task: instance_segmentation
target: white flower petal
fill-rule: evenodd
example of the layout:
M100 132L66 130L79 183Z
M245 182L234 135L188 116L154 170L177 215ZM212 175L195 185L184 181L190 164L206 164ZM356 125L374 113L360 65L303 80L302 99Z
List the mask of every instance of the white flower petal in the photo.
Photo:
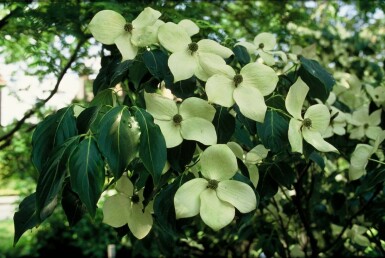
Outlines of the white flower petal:
M155 10L150 7L146 7L137 17L137 18L132 21L132 24L134 28L134 30L137 28L142 28L148 26L153 25L161 15L161 14L159 11Z
M358 109L352 113L352 118L350 122L354 125L358 126L363 125L366 123L370 124L369 123L369 107L367 106L362 106L362 107Z
M287 110L294 118L299 119L301 120L302 118L301 112L304 101L309 90L309 88L303 81L299 76L297 80L292 86L291 86L286 97L285 101L285 105Z
M198 57L199 63L199 64L204 71L210 76L217 74L221 74L226 76L230 78L233 78L235 74L236 74L234 70L231 66L227 65L223 58L218 55L210 53L199 53Z
M211 102L225 107L229 107L233 106L235 102L233 97L233 93L235 89L235 86L234 81L226 76L220 74L216 74L216 75L211 76L207 81L205 86L206 92L209 102Z
M114 11L110 10L104 10L97 13L92 19L88 26L94 38L98 41L106 45L110 45L115 43L115 39L125 32L124 28L126 21L124 17L118 13Z
M116 38L114 42L119 50L122 56L122 61L131 60L132 60L136 57L138 50L138 48L131 43L131 34L129 33L124 33L120 35L120 36Z
M267 51L269 50L273 50L276 45L276 39L275 35L270 33L263 32L259 34L254 38L254 44L258 47L260 47L261 44L263 44L263 50Z
M115 228L124 226L126 224L131 212L131 202L129 198L128 197L121 194L116 194L106 199L106 200L103 205L103 222Z
M180 132L183 138L187 140L194 140L199 142L205 145L212 145L217 143L217 136L214 125L209 121L205 119L198 117L191 117L193 118L184 119L181 124L181 130Z
M234 53L230 49L221 45L217 42L209 39L203 39L197 42L198 46L198 52L203 53L203 52L215 54L223 58L227 58L231 56Z
M176 82L187 79L191 78L194 74L197 68L198 64L198 60L187 51L179 51L181 52L176 52L170 55L169 60L168 58L168 63L170 70L174 77L174 82Z
M247 165L248 170L249 174L250 181L252 182L254 187L257 187L259 180L259 171L257 166L253 164L249 164L251 165Z
M303 151L303 141L301 129L302 123L302 121L299 121L293 118L293 119L290 120L289 125L288 136L289 142L291 146L292 152L297 152L302 153Z
M370 139L374 140L380 135L382 131L381 127L377 126L369 126L365 131L365 135Z
M191 97L186 99L181 103L181 104L179 108L179 114L184 118L182 119L186 119L194 117L199 117L207 120L211 122L214 118L216 111L216 109L205 100L195 97Z
M329 125L330 123L330 115L329 110L326 105L320 104L316 104L311 106L310 106L305 113L304 116L305 119L308 118L311 120L311 130L315 130L323 134L323 133Z
M127 173L123 173L123 175L117 180L115 188L118 192L128 197L130 197L132 196L134 191L134 187L132 183L128 177L127 178Z
M359 127L354 128L350 130L350 133L349 138L352 139L360 139L364 137L365 135L365 131L363 126L359 126Z
M237 158L241 159L242 160L243 160L244 152L244 151L240 145L238 143L234 142L228 142L227 145L233 152Z
M140 47L144 47L157 43L158 41L157 33L158 29L156 26L149 26L142 28L138 28L134 30L133 30L132 34L131 41L134 46Z
M226 202L219 200L216 194L215 190L210 189L206 189L201 193L200 198L201 200L200 215L204 223L214 230L217 231L231 223L235 215L235 208L230 204Z
M229 147L224 144L217 144L207 147L203 152L200 157L201 171L203 176L208 179L219 180L217 181L225 180L229 179L234 176L238 168L236 157Z
M365 144L358 144L353 152L351 156L349 170L349 180L354 180L358 179L366 173L365 168L367 164L369 159L373 152L373 146L372 146Z
M192 217L199 214L201 202L200 199L200 195L207 187L208 183L206 179L200 178L195 178L185 183L180 187L178 189L174 197L174 203L176 215L177 219L181 218L185 218Z
M240 45L246 48L249 54L255 54L256 50L257 50L257 46L255 44L248 42L239 42L235 44L235 46L238 45Z
M251 86L257 88L262 94L264 96L268 95L273 92L277 84L279 79L276 73L273 69L268 66L259 63L253 62L255 63L250 63L244 66L240 72L243 78L243 85Z
M188 19L183 19L177 24L180 26L182 26L190 37L198 33L199 33L199 27L192 21Z
M322 152L334 152L339 153L339 151L332 145L324 140L321 135L320 132L307 129L308 128L303 128L302 130L302 134L305 141L306 141L318 150Z
M242 213L246 213L256 209L256 197L254 192L252 188L248 185L242 182L234 180L226 180L218 183L218 188L216 189L218 198L223 201L230 203Z
M263 51L264 50L259 50L257 51L260 56L263 60L265 64L269 66L273 66L275 64L275 60L273 55L271 53Z
M180 125L175 125L175 123L171 120L172 121L167 121L155 120L155 123L158 124L165 139L167 148L171 148L177 146L182 143L183 139L180 132Z
M369 119L369 125L376 126L374 125L379 125L381 122L381 115L382 109L379 109L375 111L370 114Z
M242 86L238 86L234 91L233 97L235 101L239 107L241 113L248 118L258 122L264 122L265 115L267 108L264 98L258 89L252 87Z
M267 157L269 150L265 148L262 144L260 144L256 146L246 154L245 161L246 163L251 164L255 164L259 162L263 159Z
M187 51L188 49L188 44L191 43L191 38L183 28L174 23L169 22L160 26L158 30L158 37L160 44L164 47L169 51L173 53L183 51Z
M144 97L146 105L146 109L155 119L160 120L164 120L168 121L172 119L174 115L178 114L178 108L175 102L172 100L168 98L162 96L156 93L150 93L144 92Z
M138 239L143 239L150 231L152 227L153 223L153 221L151 213L147 211L148 212L143 212L141 206L134 204L133 203L131 215L128 220L128 226L133 235Z

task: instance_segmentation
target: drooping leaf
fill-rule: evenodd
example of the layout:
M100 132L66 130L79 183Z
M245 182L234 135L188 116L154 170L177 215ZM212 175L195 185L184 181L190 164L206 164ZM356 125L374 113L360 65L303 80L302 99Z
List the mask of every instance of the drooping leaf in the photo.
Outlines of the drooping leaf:
M229 141L233 134L235 130L235 118L228 112L227 108L221 106L216 108L217 110L215 114L215 116L213 120L213 124L216 130L217 136L217 142L218 144L222 143L226 143Z
M246 64L250 63L250 56L247 50L244 46L238 45L236 45L233 49L233 50L235 57L241 65L242 66L246 65Z
M40 174L37 182L36 191L36 205L38 217L40 219L47 217L46 213L50 214L52 210L56 207L58 195L62 188L64 178L66 170L66 167L69 156L76 146L79 140L79 136L74 136L69 139L61 145L56 147L53 151L53 155L49 158L42 170Z
M92 124L97 118L99 112L101 108L101 106L92 106L83 110L79 115L76 120L77 122L77 127L80 135L81 134L85 134L90 129Z
M179 81L166 86L172 91L173 94L179 98L185 99L186 98L194 96L194 93L197 87L196 83L197 85L196 79L195 77L191 77L191 78L184 80Z
M273 152L278 152L282 150L287 144L288 135L287 137L288 129L288 121L284 118L276 111L272 110L268 110L266 113L264 123L257 123L257 131L259 138L260 136L261 141L265 147Z
M267 170L270 176L279 184L286 187L286 188L291 189L291 187L294 182L296 175L293 169L287 163L281 162L280 163L269 166Z
M72 106L67 107L59 110L55 113L45 118L42 122L38 124L33 134L32 139L32 161L35 166L40 173L44 165L47 160L51 154L52 149L56 146L60 146L62 144L68 139L73 136L77 135L76 119L75 118Z
M69 181L68 181L64 183L64 187L63 189L61 202L62 206L67 218L68 223L69 221L69 226L73 226L85 215L87 211L86 207L82 202L77 194L71 189Z
M302 79L310 88L309 92L309 96L313 98L317 98L324 102L328 98L329 94L332 90L335 81L331 74L326 71L317 61L306 58L302 56L300 58L301 66L298 73Z
M37 216L36 209L36 194L34 193L24 198L24 199L20 204L17 213L16 211L13 218L14 222L14 230L15 228L14 237L14 246L15 246L22 235L28 230L38 226L39 224L39 220Z
M193 157L196 147L196 142L194 141L184 140L181 144L175 147L167 149L167 158L169 162L171 167L176 171L180 173L184 172L186 167L185 166L189 164L191 161Z
M166 163L167 157L167 149L166 145L165 140L158 125L155 124L152 116L147 112L143 109L139 108L135 108L135 116L139 124L141 133L140 136L139 152L139 156L147 170L148 170L153 178L154 184L157 185L161 176L164 167Z
M173 77L171 72L168 66L168 55L164 52L162 50L156 49L155 50L147 51L143 53L143 59L144 63L148 69L151 74L160 81L164 80L166 84L166 85L170 85L173 81Z
M88 136L82 140L72 153L69 160L68 167L70 174L71 187L78 195L80 199L84 204L86 206L92 217L95 215L96 209L96 205L100 197L104 183L105 176L104 171L104 163L95 140L93 136Z
M261 199L268 199L274 196L278 191L278 183L271 177L267 166L260 166L259 168L260 176L259 174L259 179L257 187L257 192L258 192Z
M98 144L103 156L106 157L108 164L115 178L118 179L126 169L128 165L135 157L137 153L139 145L139 135L140 129L137 122L131 116L127 106L117 106L108 111L101 120L99 125Z
M92 100L89 105L89 107L106 105L111 106L113 106L112 107L116 105L116 95L113 89L111 88L107 88L97 93L97 94Z
M320 152L314 151L310 154L309 159L313 161L323 170L325 167L325 162L323 158L319 153Z
M129 70L129 80L133 85L136 90L138 90L141 83L144 78L146 78L147 75L149 75L148 70L144 62L138 61L133 63Z

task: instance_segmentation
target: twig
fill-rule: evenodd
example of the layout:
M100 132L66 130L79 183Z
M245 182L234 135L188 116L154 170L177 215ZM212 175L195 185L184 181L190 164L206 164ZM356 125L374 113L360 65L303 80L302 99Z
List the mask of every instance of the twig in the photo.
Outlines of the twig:
M5 141L9 138L10 138L22 127L26 120L34 114L35 114L38 108L48 102L57 92L61 81L68 70L76 59L79 51L83 44L86 42L87 38L85 38L80 40L69 60L60 73L54 88L51 92L49 96L46 98L37 103L36 103L35 107L31 109L27 112L24 115L14 126L10 131L0 137L0 142ZM1 146L0 144L0 149L2 149L4 145L3 143Z

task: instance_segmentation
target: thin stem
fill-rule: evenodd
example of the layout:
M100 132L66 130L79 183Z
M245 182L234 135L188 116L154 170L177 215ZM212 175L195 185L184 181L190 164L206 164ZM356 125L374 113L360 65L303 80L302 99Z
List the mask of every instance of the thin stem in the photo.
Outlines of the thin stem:
M385 162L380 161L375 159L369 158L367 159L374 162L384 165L385 165Z

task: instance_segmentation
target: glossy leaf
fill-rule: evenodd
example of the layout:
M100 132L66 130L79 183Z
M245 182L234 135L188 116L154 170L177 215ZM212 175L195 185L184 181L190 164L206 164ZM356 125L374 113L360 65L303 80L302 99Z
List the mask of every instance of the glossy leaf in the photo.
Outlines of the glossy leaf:
M116 105L116 94L112 88L108 88L99 92L98 93L92 100L89 105L89 107L106 105L111 106L113 106L112 107Z
M171 167L176 171L180 173L184 172L187 164L188 165L191 161L193 157L194 153L196 149L196 142L194 141L184 140L181 144L175 147L167 149L167 158L169 162Z
M250 63L251 59L249 54L247 50L244 46L238 45L234 47L233 50L235 57L241 65L242 66L246 65L246 64Z
M92 106L83 110L79 115L76 120L77 122L77 126L79 133L79 134L83 134L87 133L89 129L90 129L93 122L97 119L101 106Z
M59 110L55 113L45 118L42 122L38 124L33 134L32 139L32 161L35 166L39 172L41 172L45 163L50 156L53 148L59 146L71 137L77 135L76 119L75 118L72 106L67 107Z
M158 183L167 159L167 150L165 140L158 125L155 124L152 116L147 112L143 109L139 108L135 108L135 116L139 124L141 133L140 136L139 152L139 156L147 170L149 171L152 176L155 185Z
M85 215L87 211L86 207L82 202L77 194L73 191L72 190L69 181L68 181L64 183L64 187L63 189L61 203L64 211L66 215L69 226L73 226Z
M107 160L107 162L115 178L118 179L126 169L129 163L134 159L137 154L139 143L139 127L136 121L132 118L127 106L117 106L108 111L101 120L99 126L100 130L98 136L98 145L103 155Z
M309 92L309 96L313 98L317 98L322 101L326 101L335 83L335 81L331 74L328 73L317 61L306 58L302 56L300 58L301 66L298 72L303 81L308 85L310 89Z
M95 139L91 136L88 136L82 140L72 153L69 160L68 169L70 173L71 187L78 195L80 199L86 206L92 217L95 215L96 209L96 205L100 197L104 183L105 176L104 171L104 163L101 155L98 149Z
M172 92L173 94L179 98L185 99L186 98L194 96L194 93L197 87L196 84L196 78L194 77L188 79L179 81L168 85L168 87Z
M229 113L227 108L219 106L216 111L215 116L213 120L213 124L216 130L218 139L217 142L218 144L222 143L226 143L229 141L233 134L235 130L235 118Z
M284 118L276 111L272 110L268 110L266 113L264 123L257 123L257 132L264 146L269 149L273 152L278 152L282 150L287 145L288 139L287 132L288 134L288 121Z
M286 163L281 162L281 163L270 165L267 170L270 176L279 184L286 187L286 188L291 189L291 187L294 182L296 175L293 169Z
M170 85L173 81L173 77L170 70L168 66L168 55L164 52L158 49L155 50L147 51L143 53L143 59L144 63L148 69L151 74L160 81L164 80L166 84L166 85Z
M40 219L47 217L47 210L49 214L56 206L59 192L61 191L66 171L66 167L68 159L71 153L77 145L79 140L79 136L76 136L69 139L61 145L56 147L53 151L53 155L49 158L42 170L40 174L37 182L36 191L36 205L38 217Z
M14 227L15 231L14 236L14 245L17 245L16 244L22 235L28 230L38 226L39 224L39 220L36 211L36 194L34 193L24 198L24 200L20 203L18 211L16 211L13 218L14 222Z

